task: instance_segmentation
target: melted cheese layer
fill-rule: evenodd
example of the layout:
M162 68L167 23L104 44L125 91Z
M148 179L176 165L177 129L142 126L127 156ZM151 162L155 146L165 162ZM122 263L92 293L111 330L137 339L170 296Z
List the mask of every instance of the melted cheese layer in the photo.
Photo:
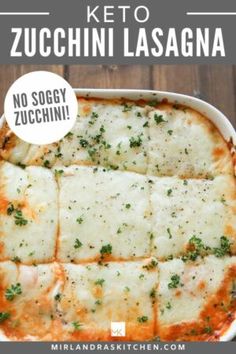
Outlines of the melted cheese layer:
M59 178L60 191L59 200L60 207L59 214L59 219L64 221L60 224L59 246L58 257L62 262L97 260L101 258L112 259L130 259L140 257L148 257L150 254L150 214L148 188L148 183L145 176L127 172L110 171L99 168L94 169L87 167L72 166L62 169Z
M158 311L157 313L159 334L163 340L199 340L205 340L210 337L212 340L216 340L219 336L229 316L234 316L236 308L236 303L234 295L236 276L236 257L227 257L220 259L213 256L210 256L195 263L185 263L179 259L175 259L171 261L159 264L158 306Z
M148 174L159 176L179 176L185 178L202 178L211 177L220 174L233 174L233 169L231 156L227 145L213 124L200 114L191 109L185 108L180 108L163 104L149 114L150 120L150 137L148 153L149 159L148 170Z
M4 334L12 340L51 340L56 338L56 333L54 333L55 302L54 297L60 284L58 276L58 265L54 264L49 264L33 266L17 265L11 262L0 262L0 312L7 313L9 317L0 323L0 331L3 329ZM18 293L12 291L12 287L17 287Z
M203 243L200 253L211 253L220 246L222 236L226 236L231 245L231 252L236 255L236 218L235 213L236 207L235 178L225 175L215 177L213 180L192 179L184 180L172 177L153 178L151 186L151 197L153 228L152 232L154 236L153 241L153 254L161 259L171 256L182 256L191 250L191 239L194 244L194 239L198 238Z
M83 340L112 340L111 333L111 322L125 322L126 328L126 336L118 338L124 340L144 340L154 336L154 305L153 298L149 296L155 289L157 282L157 271L148 271L145 267L151 260L147 260L142 262L127 262L123 263L117 262L109 263L105 266L92 263L85 266L81 265L65 265L64 269L66 277L59 308L63 315L63 332L66 339ZM74 323L82 324L80 328L76 331Z
M5 124L0 131L0 157L16 165L0 161L0 333L13 340L70 340L74 341L115 340L150 340L157 336L162 340L218 340L234 320L236 312L236 201L233 161L228 147L218 131L208 119L190 108L164 103L137 101L78 98L78 115L76 123L71 132L59 142L43 146L31 145L23 142L12 133ZM126 337L111 336L111 322L125 322Z
M12 340L61 340L65 341L124 340L149 340L156 336L163 340L218 340L220 336L233 320L236 309L235 289L236 279L236 257L226 257L219 259L212 255L196 262L185 263L178 259L159 263L153 258L132 262L115 262L78 264L61 264L55 263L33 266L17 265L12 262L0 262L0 332ZM111 322L125 322L125 336L111 335Z
M15 258L25 263L33 263L48 262L54 260L58 224L57 187L53 174L50 170L39 167L28 167L24 169L17 167L6 162L1 162L0 167L0 260L13 259Z
M38 165L48 167L56 165L63 165L68 166L73 164L86 165L99 165L110 168L129 171L158 176L177 176L185 178L203 178L215 176L222 173L233 175L233 167L231 155L228 146L214 125L201 114L189 108L169 104L159 103L156 107L150 106L149 102L141 101L109 100L86 98L78 98L78 115L77 120L71 132L63 139L56 143L42 146L30 145L21 141L13 135L5 125L0 134L0 155L11 162L29 165Z

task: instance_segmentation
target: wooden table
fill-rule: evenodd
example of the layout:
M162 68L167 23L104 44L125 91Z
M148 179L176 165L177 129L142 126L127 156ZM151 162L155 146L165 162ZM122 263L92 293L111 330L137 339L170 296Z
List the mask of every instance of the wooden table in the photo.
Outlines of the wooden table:
M205 100L219 108L231 121L236 128L236 66L228 65L160 65L148 66L136 65L128 66L78 65L67 66L57 65L0 65L0 112L3 113L3 107L4 97L9 87L17 78L25 73L35 70L48 70L59 74L67 79L73 87L81 88L85 87L90 88L132 88L164 90L188 94L197 96Z

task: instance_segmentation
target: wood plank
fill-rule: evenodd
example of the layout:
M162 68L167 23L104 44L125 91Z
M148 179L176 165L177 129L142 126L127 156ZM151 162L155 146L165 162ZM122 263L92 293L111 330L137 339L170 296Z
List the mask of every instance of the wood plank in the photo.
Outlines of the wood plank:
M0 96L0 116L2 115L5 96L9 88L14 81L22 75L29 72L37 70L45 70L53 72L63 76L64 72L64 70L63 66L59 65L0 65L0 81L1 85Z
M235 127L236 125L236 111L235 88L235 77L236 75L234 66L228 65L200 65L199 68L200 86L200 90L202 94L204 99L215 106L225 114Z
M3 112L3 104L5 95L9 87L17 78L25 73L35 70L48 70L59 74L66 77L73 87L116 88L156 89L176 92L198 96L214 105L227 115L231 121L236 127L236 101L235 97L236 87L236 67L224 65L156 65L152 66L132 65L124 65L120 66L114 65L109 66L97 65L76 65L65 67L61 65L0 65L0 72L1 87L0 96L0 112Z
M154 65L152 72L152 86L154 90L168 91L173 92L186 94L191 95L200 95L200 84L198 72L198 65Z
M124 65L120 66L114 65L107 66L99 65L74 65L68 67L68 80L73 87L80 88L119 88L142 89L149 89L151 84L150 77L151 67L147 66L137 65Z
M192 95L199 97L215 106L227 116L234 126L236 126L236 101L235 97L236 87L236 71L235 67L228 65L157 65L153 67L152 80L152 84L153 88L158 90L169 91Z

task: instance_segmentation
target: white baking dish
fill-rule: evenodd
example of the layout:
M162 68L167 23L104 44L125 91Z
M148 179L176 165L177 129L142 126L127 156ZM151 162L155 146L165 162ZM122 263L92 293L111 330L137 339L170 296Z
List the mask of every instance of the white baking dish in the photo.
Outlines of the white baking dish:
M170 103L174 103L188 106L198 111L207 117L219 130L226 141L232 143L232 153L235 153L236 137L236 132L230 122L225 115L213 106L197 98L190 96L175 93L158 91L144 90L137 90L115 89L75 89L75 93L80 96L85 97L108 98L124 98L134 100L142 99L147 100L154 100L161 101L166 98ZM222 341L229 341L233 339L236 335L236 318L230 327L220 339ZM0 333L0 341L5 341L8 339ZM4 116L0 120L0 128L4 120Z
M216 108L208 103L204 101L194 97L176 93L159 91L143 90L110 89L75 89L76 94L83 97L110 98L125 98L133 100L143 99L146 100L155 100L160 101L166 98L170 103L174 103L188 106L198 111L208 118L219 130L226 141L232 143L232 153L235 153L236 137L236 132L232 125L225 115ZM233 339L236 335L236 318L235 320L225 334L221 337L220 341L229 341Z

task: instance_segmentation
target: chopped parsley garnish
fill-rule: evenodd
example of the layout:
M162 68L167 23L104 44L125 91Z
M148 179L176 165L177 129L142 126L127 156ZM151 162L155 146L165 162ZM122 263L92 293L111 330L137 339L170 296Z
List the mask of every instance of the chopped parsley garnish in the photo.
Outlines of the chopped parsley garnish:
M224 196L223 194L220 200L224 205L226 202L226 198L225 200Z
M122 232L121 228L119 227L117 231L117 234L121 234Z
M59 147L58 146L57 151L55 154L55 157L58 158L62 157L63 156L61 152L61 148Z
M105 131L104 125L101 125L100 129L99 129L101 133L105 133L106 129Z
M171 136L173 134L173 130L168 130L167 133Z
M144 323L148 321L148 317L146 316L140 316L142 317L138 317L137 320L139 323Z
M168 189L167 192L167 196L171 196L172 192L172 189Z
M95 143L99 144L101 142L102 134L98 134L93 137L92 138L95 142Z
M89 144L87 140L83 139L80 139L79 144L80 142L81 147L85 148L88 147Z
M21 210L16 209L15 212L14 219L15 217L15 224L19 226L23 226L27 225L28 222L24 217Z
M21 261L21 259L17 256L16 256L12 258L11 261L16 263L20 263Z
M43 164L45 168L49 168L50 166L50 161L49 160L45 160Z
M76 322L72 322L72 324L74 328L75 331L81 330L82 325L83 324L79 323L79 321L74 321Z
M171 309L172 307L172 306L170 302L169 301L166 305L166 306L167 309Z
M23 169L27 168L26 167L26 165L19 162L18 164L17 162L17 166Z
M98 114L97 113L93 111L91 115L92 118L98 118Z
M103 258L104 255L108 255L112 254L112 246L109 244L102 246L101 250L100 248L100 253Z
M172 254L168 255L165 259L166 261L173 260L173 258L174 258Z
M213 249L214 255L219 258L225 256L225 255L230 253L230 243L228 239L224 236L223 235L220 239L220 247L216 248Z
M127 112L132 110L132 105L128 105L127 103L124 103L122 112Z
M125 207L126 209L130 209L131 207L131 203L130 205L129 203L125 205Z
M65 136L65 138L70 138L74 135L73 134L72 132L68 132Z
M194 261L196 260L198 256L202 255L202 253L207 251L210 250L210 247L204 245L202 240L194 235L189 239L189 246L190 250L187 253L187 254L182 257L182 260L185 262L189 260Z
M106 141L102 141L101 145L102 144L104 148L105 149L110 149L112 146L108 143Z
M169 236L169 240L170 239L172 238L172 234L171 233L170 228L167 228L167 232Z
M6 288L5 296L8 301L14 301L12 300L16 297L15 296L22 294L21 284L19 283L15 284L17 285L11 285L11 287L7 289Z
M153 288L150 292L150 294L149 294L151 298L155 298L156 296L156 290Z
M56 301L60 301L61 299L62 294L58 293L54 296L54 298Z
M54 173L56 177L62 176L61 175L65 172L63 170L55 170Z
M102 301L98 299L98 300L95 301L95 305L102 305Z
M98 118L98 114L97 113L93 111L91 114L91 118L93 119L97 119ZM89 124L92 125L95 123L93 121L89 121Z
M163 115L159 115L155 113L154 115L154 119L157 125L158 124L159 124L163 122L167 122L167 121L163 119Z
M102 287L104 282L106 281L103 279L98 279L95 281L95 285L100 285Z
M97 151L96 148L91 148L89 149L88 150L88 154L92 160L93 162L95 160L95 156Z
M10 314L6 312L0 312L0 323L4 322L6 320L10 317Z
M76 220L78 224L82 224L83 220L82 216L81 216L76 219Z
M205 247L202 241L203 240L199 238L194 235L195 236L192 236L189 240L189 244L194 245L195 247L195 249L204 249Z
M144 123L143 125L144 129L145 127L149 127L149 122L148 121Z
M140 134L139 136L135 138L136 137L132 137L129 139L130 147L131 148L140 147L142 144L142 140Z
M143 266L144 269L151 270L157 267L158 263L155 259L152 259L149 263Z
M14 212L15 209L14 208L13 204L10 204L8 208L7 209L7 214L10 215Z
M204 328L204 333L210 334L214 331L213 330L210 326Z
M78 238L76 238L74 246L75 249L79 249L83 244L81 242Z
M158 101L156 100L150 100L152 101L148 101L147 104L148 105L154 107L156 107L158 105Z
M170 289L177 288L180 284L180 276L176 274L175 274L171 276L171 281L172 282L168 283L168 288Z

